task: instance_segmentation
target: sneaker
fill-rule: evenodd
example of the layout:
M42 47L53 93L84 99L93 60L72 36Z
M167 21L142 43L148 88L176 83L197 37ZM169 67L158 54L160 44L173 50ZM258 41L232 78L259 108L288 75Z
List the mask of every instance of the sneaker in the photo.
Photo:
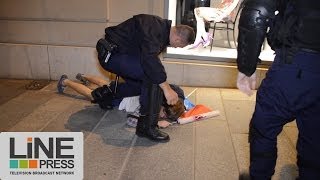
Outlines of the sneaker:
M89 83L90 82L83 77L84 74L79 73L76 75L76 79L80 81L85 85L88 85Z
M66 76L65 74L61 76L59 80L57 85L57 89L59 93L63 93L65 89L67 86L64 85L63 82L65 79L68 79L67 74Z

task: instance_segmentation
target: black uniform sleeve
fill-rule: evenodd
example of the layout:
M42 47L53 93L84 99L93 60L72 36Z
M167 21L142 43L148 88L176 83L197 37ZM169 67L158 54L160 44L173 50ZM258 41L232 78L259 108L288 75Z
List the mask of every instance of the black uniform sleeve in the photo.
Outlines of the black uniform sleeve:
M166 44L165 40L167 40L169 36L167 29L166 20L163 19L156 16L144 15L137 15L135 17L138 28L139 43L140 49L141 59L141 64L144 71L149 80L154 84L160 84L166 81L167 77L164 66L162 64L158 56L161 52L163 48Z
M142 40L141 49L141 61L142 67L146 75L151 81L154 84L160 84L166 81L167 77L164 66L162 65L161 61L158 56L161 51L159 43L154 35L150 34L147 37L146 35L143 41Z
M248 76L250 76L255 72L258 62L260 61L258 57L259 57L261 51L261 47L263 42L266 35L267 29L270 23L273 19L276 8L276 0L245 0L244 7L241 13L239 24L238 49L238 53L237 60L238 70Z

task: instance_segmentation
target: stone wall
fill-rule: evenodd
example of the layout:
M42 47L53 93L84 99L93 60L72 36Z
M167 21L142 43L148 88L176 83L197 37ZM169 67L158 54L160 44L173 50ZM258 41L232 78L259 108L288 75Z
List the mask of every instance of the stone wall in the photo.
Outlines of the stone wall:
M72 76L78 72L100 75L105 73L97 63L96 56L95 45L98 39L104 36L104 29L109 26L115 25L131 17L135 14L144 13L153 14L163 16L163 2L155 0L143 0L135 1L134 7L131 0L30 0L26 1L16 0L0 0L0 78L41 79L58 79L61 74L65 73Z

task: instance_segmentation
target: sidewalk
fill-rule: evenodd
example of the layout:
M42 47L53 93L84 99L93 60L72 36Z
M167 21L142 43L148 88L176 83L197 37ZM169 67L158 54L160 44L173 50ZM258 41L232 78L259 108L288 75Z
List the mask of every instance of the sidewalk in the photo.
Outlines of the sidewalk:
M175 125L163 130L170 134L171 140L167 143L155 143L143 138L138 138L135 134L135 129L126 126L126 113L117 110L105 111L85 100L70 89L65 90L67 95L56 94L56 82L52 82L42 90L25 90L24 85L31 81L25 80L8 80L0 79L0 131L45 131L49 132L72 131L82 131L84 135L84 176L86 180L148 180L152 179L161 180L238 180L239 173L248 172L249 159L248 126L255 104L255 97L248 97L237 90L232 89L184 87L185 95L190 95L189 99L196 104L203 104L215 110L219 110L222 115L206 120L184 125ZM273 179L289 180L294 179L297 174L295 145L297 137L297 129L295 122L285 126L283 131L278 138L278 158L276 172Z

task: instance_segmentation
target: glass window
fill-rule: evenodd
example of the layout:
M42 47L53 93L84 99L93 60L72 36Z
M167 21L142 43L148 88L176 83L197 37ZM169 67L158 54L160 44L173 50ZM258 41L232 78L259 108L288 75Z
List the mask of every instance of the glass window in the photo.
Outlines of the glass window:
M237 56L237 51L236 49L238 33L238 22L241 11L239 7L242 0L169 0L165 2L166 13L165 11L166 18L172 20L172 25L181 24L185 24L190 26L198 33L194 44L184 48L174 48L168 47L165 57L189 59L194 59L214 61L230 61L234 62ZM259 58L263 61L272 61L274 57L274 53L265 41Z

